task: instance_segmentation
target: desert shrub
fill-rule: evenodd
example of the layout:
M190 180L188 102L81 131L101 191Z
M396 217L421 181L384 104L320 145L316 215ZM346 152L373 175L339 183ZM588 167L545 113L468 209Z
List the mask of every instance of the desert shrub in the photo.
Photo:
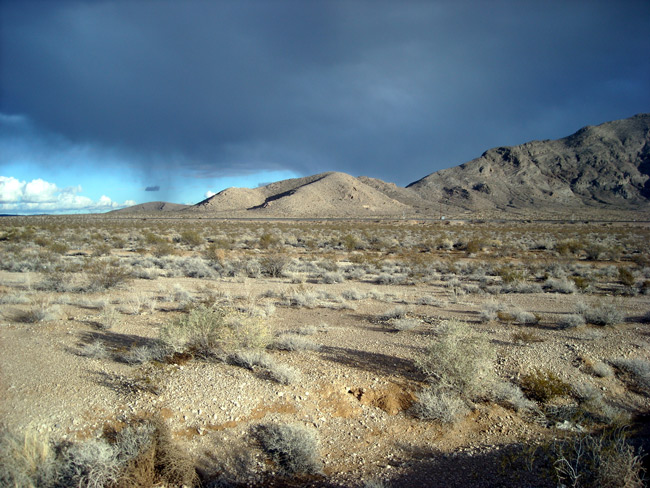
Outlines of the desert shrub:
M322 283L327 284L341 283L345 281L345 277L344 274L338 271L332 272L327 272L321 275L320 280Z
M54 454L47 439L40 438L31 431L21 436L4 426L0 426L0 486L7 487L34 488L44 486L53 486L56 479L54 460Z
M514 342L519 343L529 343L527 344L541 342L544 340L540 336L529 330L519 330L511 333L511 338Z
M290 366L280 363L273 362L265 368L268 376L271 380L284 385L295 384L301 377L299 371L298 371Z
M553 372L547 369L537 369L521 377L521 387L529 398L542 403L546 403L555 397L567 395L571 392L571 386L560 378Z
M26 310L22 310L17 312L14 318L16 321L30 324L52 321L56 319L59 313L59 308L52 303L52 298L48 296L41 296L43 297L32 298L30 304Z
M578 327L585 325L586 322L584 316L577 314L570 314L562 316L559 320L557 324L560 329L566 329Z
M494 401L506 407L511 408L517 411L527 411L535 409L536 405L525 397L520 387L509 382L503 381L497 381L494 385L490 392Z
M626 286L630 287L634 286L636 280L634 275L629 268L619 267L618 270L618 278L621 283Z
M494 349L487 339L471 330L467 323L451 320L442 324L436 337L416 360L416 364L422 372L441 387L471 398L485 394L489 389L495 378L493 366Z
M517 308L511 310L511 313L515 321L521 324L528 325L533 325L539 323L539 317L533 313Z
M104 242L102 243L96 244L92 249L92 256L95 257L106 256L111 254L111 252L112 248L110 244Z
M442 306L442 304L439 300L434 297L427 295L419 297L415 302L419 305L425 305L438 307Z
M267 369L271 367L275 364L273 358L266 352L258 350L241 350L235 352L228 357L228 361L232 364L251 370L253 370L256 366Z
M263 233L260 237L258 243L259 247L262 249L266 249L270 247L274 246L280 241L277 237L272 234L268 233Z
M561 241L556 244L556 248L557 252L563 255L576 254L582 249L582 245L579 241L572 239L569 240L565 240Z
M594 376L601 377L611 377L614 373L612 367L605 363L601 361L594 361L588 365L588 369Z
M195 247L201 245L204 241L203 237L195 230L183 230L180 235L180 242L191 247Z
M104 359L108 357L109 353L104 343L100 339L92 342L81 347L78 353L80 355L86 357L98 359Z
M261 269L262 273L268 276L273 277L281 277L288 263L288 261L286 257L280 254L272 254L264 257L260 262Z
M154 343L131 348L119 355L118 359L128 364L134 365L135 364L142 364L151 361L162 361L167 356L169 351L165 345L155 341Z
M443 389L436 386L431 386L420 391L417 395L417 399L411 407L411 411L413 415L420 419L438 421L444 424L450 424L455 422L466 416L469 412L469 409L464 401L457 392Z
M509 284L518 282L523 281L525 277L523 271L518 269L511 265L499 267L495 270L497 275L501 277L503 283Z
M0 304L26 304L30 303L29 297L24 293L20 292L20 293L11 294L7 294L0 296Z
M604 304L598 307L588 308L583 311L583 315L587 323L602 326L609 326L618 324L622 322L624 318L624 314L613 304Z
M92 262L87 268L87 272L90 280L90 290L100 291L116 287L128 281L130 277L128 271L118 264L120 263L116 260L108 261L101 261L97 260Z
M320 349L320 345L302 336L294 334L284 334L274 340L270 347L274 349L289 351L314 351Z
M101 330L108 330L119 324L121 320L120 314L118 310L111 306L105 306L95 323L96 327Z
M553 465L559 486L569 486L577 488L597 487L608 488L640 488L644 487L643 474L643 456L632 447L627 441L625 433L621 428L599 435L581 434L574 438L557 443L554 447L552 454Z
M406 318L408 314L408 310L402 306L397 306L387 311L382 315L379 320L388 321L395 319L399 319Z
M209 308L203 305L199 305L180 318L176 320L163 325L160 331L160 339L166 346L177 352L190 351L203 355L208 355L240 349L265 347L269 341L269 332L266 323L259 319L228 308Z
M550 278L544 283L543 288L549 292L555 293L570 294L574 293L578 290L574 282L565 278L560 279Z
M390 323L397 331L408 331L414 329L420 325L420 320L412 318L408 318L403 318L393 319Z
M254 430L254 435L263 451L269 456L280 472L289 475L301 473L314 474L322 472L322 463L320 459L318 438L315 430L300 424L269 424L257 426Z
M156 243L153 247L151 252L155 257L159 258L167 256L171 256L176 254L176 248L170 243L165 240L162 242Z
M614 366L633 375L634 378L640 388L646 392L650 392L650 361L639 358L620 358L613 361Z

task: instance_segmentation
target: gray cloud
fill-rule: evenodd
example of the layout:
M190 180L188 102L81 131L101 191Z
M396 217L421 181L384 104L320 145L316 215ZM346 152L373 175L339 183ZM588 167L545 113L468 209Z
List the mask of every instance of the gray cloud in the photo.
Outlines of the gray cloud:
M20 2L8 1L0 3L0 113L24 114L45 130L75 142L114 148L130 155L145 174L160 174L167 166L202 179L263 169L289 169L304 174L330 170L369 175L405 184L438 169L461 163L491 147L566 135L583 126L650 110L649 3L640 1L614 2L585 1L565 2L501 1L490 2L288 1L209 2L200 0L155 2L145 0L132 2Z
M145 188L146 193L147 192L156 192L160 191L160 187L158 186L149 186Z

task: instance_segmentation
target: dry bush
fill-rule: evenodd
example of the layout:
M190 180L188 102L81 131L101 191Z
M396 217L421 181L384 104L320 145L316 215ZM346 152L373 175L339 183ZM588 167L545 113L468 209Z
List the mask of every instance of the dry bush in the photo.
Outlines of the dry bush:
M443 323L437 333L436 337L416 360L416 364L422 372L441 387L455 391L463 397L472 398L486 394L495 380L495 375L493 367L494 349L488 340L483 336L472 331L468 324L455 320L451 320Z
M199 305L180 318L162 326L160 332L160 340L169 348L177 352L191 351L201 355L211 356L220 353L249 348L261 348L268 345L270 337L267 324L259 319L229 308L209 308L203 305Z
M623 430L619 429L598 436L582 434L572 439L557 443L554 447L552 455L555 472L559 486L569 486L577 488L597 487L602 488L641 488L646 485L643 480L643 456L628 443Z
M411 408L412 414L421 419L438 421L444 424L450 424L455 422L466 416L470 412L465 402L457 392L443 389L436 386L432 386L420 391L417 395L417 399Z
M59 313L59 307L52 304L52 297L48 296L42 296L30 299L31 305L25 310L18 311L13 318L18 322L29 323L41 323L56 320Z
M112 306L106 306L102 311L95 323L96 328L103 330L108 330L120 324L121 320L120 312Z
M612 362L616 367L631 374L641 390L650 393L650 361L639 358L620 358L613 361Z
M103 342L99 340L97 340L85 345L80 348L78 354L82 356L97 359L104 359L109 357L109 352Z
M558 328L563 329L567 329L579 327L585 325L586 321L583 315L575 314L569 314L563 316L559 319L557 324Z
M620 324L624 319L624 315L618 308L618 307L612 304L604 304L598 307L588 308L584 310L583 315L586 322L594 325L605 326L610 326Z
M543 339L538 335L531 331L527 330L519 330L511 333L511 339L513 342L530 344L532 343L543 342Z
M39 437L31 431L21 436L4 426L0 426L0 486L9 487L34 488L44 486L54 486L56 475L54 467L54 454L47 439Z
M315 351L319 350L321 346L306 338L296 334L283 334L274 340L270 346L272 349L288 351Z
M395 330L400 331L407 331L412 330L419 326L421 322L419 319L412 318L408 318L400 318L390 321L390 324L393 326Z
M536 409L536 404L525 397L521 389L517 385L504 381L497 381L494 385L490 392L493 400L500 404L518 411L530 411Z
M280 472L289 475L302 473L309 474L317 474L322 472L322 468L316 431L301 424L269 424L257 426L254 430L254 435L263 451L267 454Z

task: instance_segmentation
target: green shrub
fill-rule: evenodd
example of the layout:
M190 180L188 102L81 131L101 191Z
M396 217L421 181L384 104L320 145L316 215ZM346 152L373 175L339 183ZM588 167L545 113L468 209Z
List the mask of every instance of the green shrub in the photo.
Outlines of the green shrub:
M618 267L618 278L621 283L627 287L633 287L636 281L634 275L628 268Z
M191 247L195 247L201 245L204 241L203 237L195 230L186 230L181 232L180 237L181 242Z
M525 375L521 378L521 387L530 399L545 403L558 396L568 395L571 391L571 386L560 378L553 372L549 370L536 369L532 372Z

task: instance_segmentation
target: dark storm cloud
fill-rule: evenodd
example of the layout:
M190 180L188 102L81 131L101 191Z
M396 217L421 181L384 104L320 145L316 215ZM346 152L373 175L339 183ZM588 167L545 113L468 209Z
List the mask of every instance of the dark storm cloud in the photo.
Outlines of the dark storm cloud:
M265 1L191 1L5 2L1 4L0 113L26 115L40 127L71 140L125 150L145 171L149 166L175 168L200 178L266 169L291 169L303 174L332 170L369 175L404 184L440 168L462 163L492 146L517 144L533 138L558 138L581 127L650 110L650 57L650 3L639 1L499 2Z
M147 192L156 192L160 191L160 187L158 186L149 186L145 188L146 193Z

